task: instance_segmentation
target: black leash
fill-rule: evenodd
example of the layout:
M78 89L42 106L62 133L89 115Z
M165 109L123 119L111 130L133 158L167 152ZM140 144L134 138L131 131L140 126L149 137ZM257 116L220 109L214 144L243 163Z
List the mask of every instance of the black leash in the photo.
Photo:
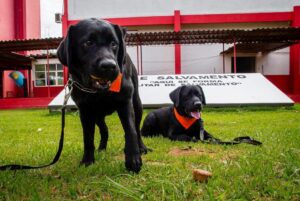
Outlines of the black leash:
M56 163L59 159L60 158L63 147L64 140L64 136L65 118L65 111L68 99L70 98L71 93L73 89L73 83L72 81L68 81L67 85L65 87L65 94L64 101L63 105L61 109L62 114L61 123L61 132L59 144L57 152L52 162L48 164L39 166L36 166L20 165L15 164L0 166L0 171L7 170L18 170L31 169L35 169L47 167L52 165ZM67 94L67 87L69 87L69 91Z
M245 136L234 138L233 141L223 141L219 139L214 137L211 134L207 133L203 128L200 133L200 141L204 143L211 144L229 145L235 145L239 144L244 143L255 145L262 145L262 143L248 136Z

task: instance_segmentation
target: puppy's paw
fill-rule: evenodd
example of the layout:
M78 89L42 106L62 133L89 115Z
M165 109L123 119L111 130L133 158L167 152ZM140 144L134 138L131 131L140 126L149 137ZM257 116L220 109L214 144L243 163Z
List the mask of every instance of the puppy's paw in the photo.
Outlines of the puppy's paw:
M140 154L125 154L125 166L127 170L137 173L141 170L142 165L142 161L141 156Z

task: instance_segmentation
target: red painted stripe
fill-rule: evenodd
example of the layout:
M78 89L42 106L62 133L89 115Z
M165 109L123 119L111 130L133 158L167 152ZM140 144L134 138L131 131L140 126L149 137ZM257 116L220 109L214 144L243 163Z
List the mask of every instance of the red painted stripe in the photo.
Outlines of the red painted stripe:
M181 74L181 44L175 44L175 50L174 48L175 54L175 74ZM180 12L179 10L175 10L174 13L174 30L175 32L179 32L181 29L181 19Z
M52 101L53 98L6 98L4 99L0 99L0 109L16 109L33 108L47 108L48 104Z
M280 22L291 21L293 18L293 12L272 12L270 13L249 13L227 14L216 14L194 15L180 15L181 24L198 24L219 23L243 23L266 22ZM147 17L136 17L114 18L105 18L112 23L118 24L122 26L140 26L163 25L174 25L174 16L149 16ZM68 25L75 24L80 20L72 20L68 21Z
M179 44L175 44L175 74L181 74L181 45Z
M292 19L292 12L274 12L272 13L251 13L229 14L218 14L196 15L183 15L181 16L181 20L182 24L198 24L219 23L244 23L265 22L274 22L291 21Z
M181 19L180 12L179 10L175 10L174 13L174 30L175 32L179 32L181 29Z
M290 47L290 81L292 85L292 90L293 94L300 94L300 44L295 44ZM292 24L291 22L292 27L300 27L300 6L296 6L294 8L293 17Z
M174 23L174 19L173 16L155 16L151 17L137 17L119 18L106 18L104 19L114 24L117 24L123 26L139 26L144 25L142 26L161 25L171 25ZM67 23L70 25L75 24L80 21L78 20L71 20Z
M68 27L69 26L68 21L68 0L64 0L64 13L62 17L62 35L65 36L67 35ZM63 71L64 80L64 84L66 84L68 80L68 70L67 66L64 66Z

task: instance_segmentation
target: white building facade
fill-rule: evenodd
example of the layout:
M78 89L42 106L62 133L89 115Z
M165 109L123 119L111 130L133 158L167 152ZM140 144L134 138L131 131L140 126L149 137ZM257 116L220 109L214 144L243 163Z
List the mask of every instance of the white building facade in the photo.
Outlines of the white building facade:
M183 31L188 30L244 29L295 27L300 26L300 2L297 0L267 0L263 1L255 0L250 1L240 0L229 0L225 1L213 0L101 0L64 0L63 29L65 35L69 25L76 23L80 20L93 17L105 19L111 22L122 26L126 26L129 32ZM126 48L138 69L139 74L175 74L224 73L233 73L233 54L227 54L223 57L222 52L234 44L195 44L191 45L177 44L176 45L138 46L130 46ZM285 93L300 97L300 50L299 45L294 45L290 47L267 53L255 52L246 54L237 52L237 72L258 72L264 75Z

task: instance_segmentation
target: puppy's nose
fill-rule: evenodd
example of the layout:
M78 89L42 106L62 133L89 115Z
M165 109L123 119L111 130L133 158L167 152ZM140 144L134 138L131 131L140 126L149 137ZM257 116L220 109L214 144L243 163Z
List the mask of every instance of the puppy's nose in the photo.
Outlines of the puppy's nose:
M195 100L194 105L196 108L201 108L202 104L201 101L196 101Z
M105 59L101 61L100 60L99 67L100 69L107 70L114 70L116 67L117 66L115 61L111 59Z

